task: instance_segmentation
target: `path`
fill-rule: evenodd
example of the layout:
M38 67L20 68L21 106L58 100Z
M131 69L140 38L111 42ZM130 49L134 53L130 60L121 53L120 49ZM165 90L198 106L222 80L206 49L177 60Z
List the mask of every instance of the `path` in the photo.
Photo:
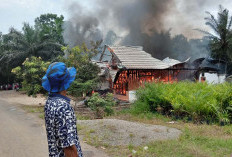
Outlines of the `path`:
M33 117L33 116L26 113L17 107L18 106L10 105L9 103L2 101L0 101L0 127L1 125L0 134L0 153L2 157L31 157L29 156L38 157L44 157L48 156L47 146L46 139L46 135L41 123Z

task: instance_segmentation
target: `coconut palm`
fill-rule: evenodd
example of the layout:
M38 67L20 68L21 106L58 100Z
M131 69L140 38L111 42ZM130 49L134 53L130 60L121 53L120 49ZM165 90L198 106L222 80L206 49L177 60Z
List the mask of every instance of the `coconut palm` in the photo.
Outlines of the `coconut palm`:
M200 31L204 33L211 39L210 46L210 47L212 51L212 57L216 59L223 60L227 62L231 62L232 60L232 32L231 28L232 24L232 17L230 16L229 15L229 11L220 5L219 8L218 16L217 18L209 12L205 12L209 15L205 18L206 22L206 26L207 25L212 29L213 33L202 31Z
M15 65L20 65L27 57L34 56L39 56L46 60L53 58L58 55L56 54L62 53L61 48L63 46L52 39L48 38L45 37L47 36L40 36L40 32L29 25L30 24L25 23L23 27L22 32L18 31L13 28L11 28L9 33L3 36L3 49L4 51L0 58L0 63L4 63L5 64L6 62L14 66Z
M64 53L61 50L62 45L53 39L46 36L47 35L41 36L41 35L40 31L32 27L28 24L24 23L23 27L22 32L15 30L17 29L11 28L8 34L2 36L0 46L0 77L3 78L3 77L8 80L12 77L11 74L11 69L16 67L22 64L26 58L28 58L32 56L40 57L44 60L51 60L60 55Z

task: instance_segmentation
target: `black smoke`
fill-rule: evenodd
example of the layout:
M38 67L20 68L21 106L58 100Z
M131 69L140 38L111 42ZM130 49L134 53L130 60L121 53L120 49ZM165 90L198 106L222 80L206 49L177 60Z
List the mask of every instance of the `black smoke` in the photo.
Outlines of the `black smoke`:
M68 6L69 15L71 16L64 26L65 30L64 34L65 42L71 46L79 45L85 42L88 46L89 42L103 39L105 44L132 45L143 46L144 50L150 53L154 57L161 59L167 57L171 57L183 60L191 56L194 56L191 51L192 47L191 42L185 37L181 38L177 41L178 36L171 37L171 29L167 30L166 19L176 7L175 0L119 0L115 1L95 0L89 0L88 5L84 7L81 2L71 2ZM176 40L181 47L184 48L182 51L176 48L177 43L175 43ZM190 5L186 5L188 8Z

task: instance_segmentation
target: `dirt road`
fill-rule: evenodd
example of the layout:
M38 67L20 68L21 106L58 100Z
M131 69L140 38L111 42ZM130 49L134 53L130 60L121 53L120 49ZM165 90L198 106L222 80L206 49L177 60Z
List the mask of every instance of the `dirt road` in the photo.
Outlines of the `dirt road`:
M31 157L29 156L38 157L44 157L48 156L48 153L46 139L45 129L41 123L40 120L38 120L32 115L26 113L17 106L16 105L12 105L8 103L1 100L0 103L0 156L3 157Z
M34 115L26 112L20 108L20 105L12 104L1 99L0 100L0 156L3 157L48 157L48 153L46 135L45 128L43 120L40 119ZM82 149L85 157L108 157L105 153L85 143L81 142Z

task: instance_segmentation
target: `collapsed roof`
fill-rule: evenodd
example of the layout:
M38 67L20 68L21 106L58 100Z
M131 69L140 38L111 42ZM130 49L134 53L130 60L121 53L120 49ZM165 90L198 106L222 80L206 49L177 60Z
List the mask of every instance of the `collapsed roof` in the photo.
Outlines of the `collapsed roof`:
M210 58L198 58L200 59L196 59L192 64L196 69L203 71L213 72L214 71L220 74L225 74L226 72L226 63L223 61Z

